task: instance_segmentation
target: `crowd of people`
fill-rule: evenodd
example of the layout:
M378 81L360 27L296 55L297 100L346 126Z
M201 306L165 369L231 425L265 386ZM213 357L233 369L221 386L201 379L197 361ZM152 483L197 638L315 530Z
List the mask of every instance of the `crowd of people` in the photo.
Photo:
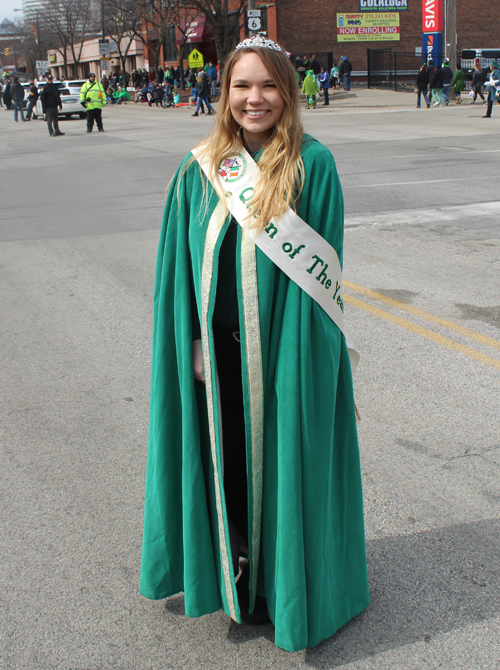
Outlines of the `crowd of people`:
M329 103L329 88L339 89L341 80L344 85L344 90L349 91L351 84L351 74L353 67L347 56L342 56L338 63L334 63L330 71L325 67L321 67L315 53L310 58L297 56L294 61L297 80L301 88L302 92L306 97L306 109L315 108L322 91L324 100L323 105L328 107Z
M431 59L427 65L423 64L416 80L417 108L421 108L421 99L424 98L427 108L447 106L450 102L450 89L453 87L456 98L455 104L462 104L462 94L466 88L465 81L465 75L460 66L454 73L448 59L441 63L436 63ZM490 118L492 114L492 107L495 100L500 104L500 72L497 61L493 60L490 65L490 73L486 72L481 68L479 60L476 60L469 93L471 100L471 105L475 105L478 96L481 98L483 105L487 105L487 111L484 118ZM488 90L486 100L483 91L485 86Z

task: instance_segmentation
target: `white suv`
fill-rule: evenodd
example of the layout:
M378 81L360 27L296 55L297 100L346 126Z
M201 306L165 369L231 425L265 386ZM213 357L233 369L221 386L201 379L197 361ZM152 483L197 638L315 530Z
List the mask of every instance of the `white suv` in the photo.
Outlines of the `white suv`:
M73 93L65 86L66 82L55 81L57 82L54 82L60 91L62 106L62 110L59 111L58 116L61 117L71 118L72 115L78 115L80 119L86 118L86 112L80 103L79 90ZM41 101L39 97L32 115L34 119L39 117L44 118ZM40 95L46 82L37 82L37 83L39 93ZM72 89L74 92L76 87Z

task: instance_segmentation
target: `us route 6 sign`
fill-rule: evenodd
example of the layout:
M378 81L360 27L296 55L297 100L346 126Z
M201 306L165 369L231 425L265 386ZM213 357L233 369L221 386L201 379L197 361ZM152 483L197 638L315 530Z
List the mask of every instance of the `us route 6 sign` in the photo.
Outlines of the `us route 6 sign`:
M251 31L257 31L261 29L261 21L260 17L253 17L248 19L248 29Z

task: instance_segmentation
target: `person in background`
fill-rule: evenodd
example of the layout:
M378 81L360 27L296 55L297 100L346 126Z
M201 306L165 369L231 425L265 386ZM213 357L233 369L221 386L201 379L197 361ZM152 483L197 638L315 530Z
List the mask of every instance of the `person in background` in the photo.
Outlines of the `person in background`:
M429 83L429 73L427 68L425 64L422 64L421 69L417 77L416 83L417 93L417 108L421 108L421 96L423 95L428 109L430 107L430 102L427 95L427 90Z
M465 76L463 71L459 67L455 73L452 84L454 88L454 90L456 97L456 104L461 104L462 100L461 94L465 87Z
M25 121L23 112L24 90L23 86L19 83L19 79L16 77L12 86L11 91L11 97L13 102L14 108L14 121L18 123L18 114L20 114L21 120L23 122Z
M211 85L211 89L210 93L211 97L215 97L217 94L217 69L213 62L209 61L207 72L207 74L210 79Z
M125 103L131 100L130 95L125 86L121 86L112 96L112 104L120 104Z
M490 64L490 68L491 72L489 79L489 81L484 84L489 87L488 94L488 105L486 115L482 118L491 118L494 99L500 104L500 98L496 96L500 91L500 72L497 60L492 60Z
M101 83L97 82L94 73L90 73L87 81L82 87L80 93L80 101L85 107L87 111L87 133L92 133L95 120L99 132L104 132L102 120L102 109L106 102L106 94Z
M445 60L442 65L442 77L443 81L442 90L442 100L445 106L449 105L450 100L449 95L450 88L453 78L453 72L449 65L449 60Z
M312 103L313 108L316 109L316 94L319 90L319 86L312 70L307 70L306 75L302 88L302 93L306 95L306 109L309 109Z
M0 80L0 107L3 107L3 91L4 87L3 85L3 81Z
M323 91L324 95L324 101L323 105L328 106L329 104L329 94L330 80L327 68L324 67L319 77L320 81L320 87Z
M334 64L331 70L330 76L332 87L338 90L340 87L340 81L339 68L334 62Z
M28 101L26 117L27 122L31 120L31 118L33 109L38 101L39 95L38 88L33 80L30 84Z
M199 68L199 72L197 81L198 87L198 96L196 112L191 115L195 117L199 116L199 112L200 108L203 103L207 105L208 111L209 116L213 115L215 111L208 99L208 79L206 74L203 70L203 68Z
M3 98L5 103L6 110L9 111L12 109L11 87L11 83L10 80L7 80L7 82L5 86L3 94Z
M308 69L313 71L314 75L315 76L319 87L319 78L321 70L321 67L319 62L316 57L316 54L312 54L312 57L310 63L309 61Z
M483 102L483 105L486 105L487 103L483 94L482 90L484 83L484 76L479 63L476 63L472 78L472 85L474 92L474 96L471 105L475 105L476 100L478 95L479 95Z
M434 69L430 76L430 86L432 93L432 99L434 102L434 107L441 107L442 105L443 74L442 68L439 62Z
M163 88L161 85L156 82L153 85L153 96L155 103L156 107L161 107L161 102L163 98L163 92L164 94ZM151 102L150 100L149 106L151 106Z
M428 96L432 103L432 90L430 84L431 76L434 71L435 67L435 65L433 60L432 58L428 60L427 66L427 70L429 77Z
M345 91L350 91L351 83L351 73L353 68L352 65L348 59L347 56L343 56L342 60L339 66L339 75L343 78Z
M62 104L59 89L53 81L53 76L49 74L46 78L47 82L43 88L40 97L43 113L45 114L49 133L50 136L61 136L66 133L61 132L58 125L58 110L62 111Z

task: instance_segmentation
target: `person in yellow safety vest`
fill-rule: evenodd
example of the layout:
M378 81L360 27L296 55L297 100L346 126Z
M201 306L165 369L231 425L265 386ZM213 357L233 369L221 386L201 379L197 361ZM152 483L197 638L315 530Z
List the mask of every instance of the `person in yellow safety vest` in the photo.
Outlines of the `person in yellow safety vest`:
M80 93L80 103L86 108L87 114L87 133L93 132L94 119L100 132L104 132L102 121L102 108L106 103L106 95L102 84L96 81L96 77L94 73L90 73L87 81L82 87Z

